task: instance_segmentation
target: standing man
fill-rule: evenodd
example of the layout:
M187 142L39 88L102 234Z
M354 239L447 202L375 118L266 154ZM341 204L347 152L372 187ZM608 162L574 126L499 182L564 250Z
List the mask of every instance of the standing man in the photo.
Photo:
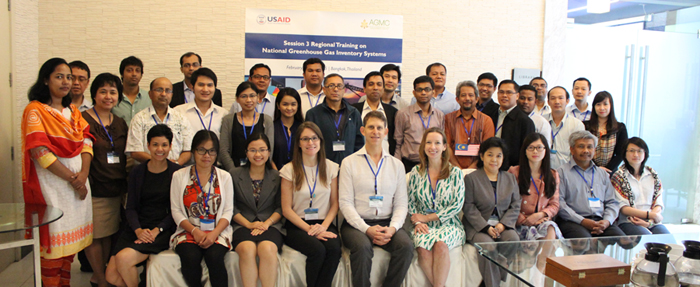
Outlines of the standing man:
M446 68L443 64L435 62L437 63L430 64L426 69L426 75L430 77L434 82L433 95L431 98L431 104L444 114L447 114L457 110L460 108L455 99L456 96L450 92L446 90L445 86L446 84L446 75L447 73ZM413 98L410 104L415 104L417 99Z
M448 145L452 151L450 161L453 165L458 166L462 169L470 168L475 169L477 162L479 146L485 140L494 136L494 126L491 118L482 113L476 109L476 105L479 94L476 84L472 81L462 81L457 85L456 96L456 100L460 106L460 109L445 116L445 131Z
M536 88L530 85L524 85L519 87L519 94L517 102L518 107L526 114L527 114L534 123L536 132L537 132L545 136L548 144L551 144L551 126L547 120L535 111L536 107L536 96L537 92Z
M184 80L173 84L173 95L172 100L169 105L172 108L184 104L193 103L195 99L195 95L191 78L192 74L200 68L202 64L201 56L193 52L188 52L180 57L180 69L184 76ZM222 94L220 90L216 89L214 94L212 100L215 105L222 106Z
M148 149L147 133L154 126L158 124L165 124L173 131L173 138L170 152L167 158L172 161L180 165L186 164L189 160L191 156L190 150L193 136L189 121L179 112L169 107L169 105L172 95L172 83L166 78L157 78L151 82L150 87L149 95L152 105L135 115L128 133L126 148L125 152L130 154L137 161L142 163L152 158Z
M324 87L325 99L321 104L309 110L306 114L305 120L313 122L319 127L322 132L324 139L327 158L338 164L342 162L343 159L357 151L364 145L364 139L360 129L362 125L362 121L360 112L352 106L342 97L345 90L344 78L338 74L333 73L325 77L324 82Z
M214 132L220 139L220 132L222 123L222 119L226 112L223 108L213 103L213 98L216 93L217 77L211 69L204 67L192 72L190 85L194 88L195 99L190 103L179 105L173 109L179 112L189 121L193 136L197 132L204 129Z
M557 86L548 91L548 102L552 112L546 118L551 126L551 134L552 140L550 143L551 156L550 157L552 169L556 169L570 161L571 156L569 142L569 138L575 131L583 131L585 128L581 121L566 112L566 107L570 97L568 92L562 86Z
M141 111L151 106L151 100L146 91L140 88L139 84L143 74L143 65L142 61L134 56L130 56L122 60L119 68L123 84L123 100L111 110L114 114L124 119L129 127L130 126L132 118Z
M574 80L573 85L573 95L575 100L574 104L567 107L567 111L569 114L583 122L589 120L591 115L591 111L590 106L587 101L587 97L591 94L591 84L589 80L582 77Z
M398 88L398 84L400 83L401 75L399 66L392 64L386 64L380 69L380 73L381 73L384 80L384 90L381 97L381 101L392 106L398 110L402 109L408 106L409 102L401 97ZM366 100L366 96L362 96L357 102L363 102ZM393 125L391 120L388 121Z
M377 111L372 111L366 115L361 132L367 140L366 145L360 150L344 159L340 167L339 184L339 207L346 218L340 229L344 245L350 250L350 259L352 279L352 285L356 287L370 287L370 274L372 267L373 247L377 246L392 254L382 287L400 287L412 262L414 246L408 234L402 227L408 213L408 201L405 172L401 162L386 152L382 147L383 138L387 136L387 122L383 114Z
M401 160L405 168L407 174L414 166L418 164L420 159L418 150L421 142L424 131L432 127L438 127L444 130L444 114L432 105L434 83L431 77L425 76L420 76L413 81L415 103L399 111L396 116L394 137L396 141L395 157Z
M69 64L73 78L71 87L70 94L72 100L72 104L74 105L82 112L92 108L93 104L90 96L85 98L84 93L89 85L90 73L89 67L82 61L77 60L70 63Z
M530 81L529 85L533 86L537 90L536 99L536 103L535 112L540 115L544 117L548 114L551 113L551 109L547 103L546 99L547 89L547 82L541 77L535 77Z
M612 225L618 216L620 206L615 196L616 192L611 183L607 172L594 164L592 160L597 144L597 137L587 131L575 131L569 138L572 160L557 169L560 179L560 209L556 222L565 238L581 238L605 236L625 236L624 232L616 225Z
M384 114L387 119L388 131L389 135L393 135L395 130L394 121L397 113L397 109L390 105L381 101L382 95L385 89L383 79L384 79L379 72L373 71L366 75L363 81L363 85L366 96L363 96L367 101L357 103L352 105L361 113L362 120L370 111L378 111ZM392 136L385 136L383 143L383 148L389 151L389 154L394 154L396 142Z
M255 111L262 114L266 114L273 118L274 118L275 105L276 97L273 95L268 93L268 88L271 82L271 71L270 67L261 63L259 63L250 68L248 81L254 84L259 89L258 102L255 108ZM234 101L229 111L230 114L236 113L242 110L237 101Z
M498 81L496 77L493 73L487 72L480 75L477 80L477 84L479 92L479 97L478 101L476 105L477 110L492 118L496 118L498 114L499 105L493 101L492 96L495 91ZM494 120L494 125L496 123Z
M306 114L311 108L316 107L319 103L324 101L325 96L323 87L322 85L325 73L325 65L321 59L317 58L310 58L303 62L303 75L305 86L298 90L300 96L302 101L301 102L302 114Z
M496 123L495 136L503 139L507 146L508 150L508 158L503 160L501 167L502 170L508 170L511 166L519 165L519 153L523 142L526 136L536 131L533 121L521 109L517 108L516 102L519 95L518 92L519 86L514 80L503 80L498 87L498 100L500 105L497 113L497 117L491 119Z

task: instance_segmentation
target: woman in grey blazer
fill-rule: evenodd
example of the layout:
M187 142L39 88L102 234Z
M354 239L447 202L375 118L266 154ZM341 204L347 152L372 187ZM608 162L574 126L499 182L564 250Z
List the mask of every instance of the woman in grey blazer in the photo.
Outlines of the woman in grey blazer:
M505 241L518 241L519 237L514 229L520 210L521 200L517 182L514 175L507 172L499 170L504 160L507 156L506 144L499 138L493 137L481 143L479 150L479 156L477 164L477 170L465 176L464 180L465 186L465 197L463 209L464 215L463 223L467 238L471 243ZM479 255L479 267L484 283L487 287L500 285L500 279L505 279L507 273L503 272L502 277L498 266ZM497 255L499 251L507 258L510 248L502 248L498 250L487 250Z
M240 272L244 286L249 287L256 286L259 278L263 287L273 287L277 280L277 267L278 263L277 254L283 245L283 236L281 232L281 217L280 179L278 171L273 170L270 159L270 141L264 133L257 133L249 137L245 145L245 150L248 160L245 165L233 169L231 173L234 189L233 235L232 246L239 256ZM259 267L256 263L256 256L259 257Z

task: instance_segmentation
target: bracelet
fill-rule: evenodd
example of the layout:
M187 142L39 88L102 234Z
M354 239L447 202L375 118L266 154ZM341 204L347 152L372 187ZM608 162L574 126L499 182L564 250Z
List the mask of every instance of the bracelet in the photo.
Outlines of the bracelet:
M416 221L414 224L414 226L418 226L416 225L423 223L419 221Z
M649 219L650 212L648 210L647 212L646 219Z

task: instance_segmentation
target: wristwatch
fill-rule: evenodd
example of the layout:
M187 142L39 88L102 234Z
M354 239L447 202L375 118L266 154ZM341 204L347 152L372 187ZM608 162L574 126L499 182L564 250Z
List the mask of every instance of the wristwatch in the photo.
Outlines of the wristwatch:
M157 228L159 229L159 232L163 232L163 228L161 227Z

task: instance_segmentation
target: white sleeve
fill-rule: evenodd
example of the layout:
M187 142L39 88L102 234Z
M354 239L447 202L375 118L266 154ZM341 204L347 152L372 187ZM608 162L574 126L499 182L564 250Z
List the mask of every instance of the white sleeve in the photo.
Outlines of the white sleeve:
M182 221L187 220L187 216L185 210L182 210L184 206L182 202L182 192L185 187L183 183L183 179L187 173L188 169L184 168L175 172L173 175L171 182L170 196L171 210L172 216L176 226L179 226Z
M343 160L343 163L341 163L339 179L338 181L339 185L339 207L345 219L350 225L364 233L369 227L356 210L354 200L354 189L352 171L352 162L349 157Z

